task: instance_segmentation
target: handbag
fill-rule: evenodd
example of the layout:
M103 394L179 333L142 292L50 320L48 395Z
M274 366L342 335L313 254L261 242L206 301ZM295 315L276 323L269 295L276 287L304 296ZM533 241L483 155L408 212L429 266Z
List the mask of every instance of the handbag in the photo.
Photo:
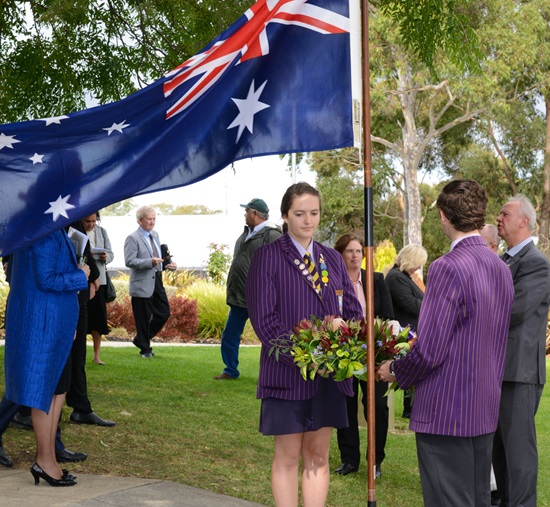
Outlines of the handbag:
M108 271L106 271L106 282L105 301L108 303L113 302L116 298L116 292L115 288Z

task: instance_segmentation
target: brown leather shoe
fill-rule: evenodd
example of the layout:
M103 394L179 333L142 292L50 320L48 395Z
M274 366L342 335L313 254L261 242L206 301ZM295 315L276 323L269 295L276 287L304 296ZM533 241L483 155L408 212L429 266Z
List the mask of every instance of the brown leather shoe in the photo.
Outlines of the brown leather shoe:
M221 374L214 377L215 380L236 380L236 378L231 376L225 372Z

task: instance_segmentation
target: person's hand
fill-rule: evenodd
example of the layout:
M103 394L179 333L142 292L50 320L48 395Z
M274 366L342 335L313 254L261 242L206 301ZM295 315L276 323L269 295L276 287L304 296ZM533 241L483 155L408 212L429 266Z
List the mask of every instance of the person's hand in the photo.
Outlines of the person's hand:
M163 259L158 257L153 257L152 260L152 266L154 267L162 265Z
M393 361L384 361L378 368L376 374L377 379L380 380L387 382L393 382L396 380L395 376L390 374L389 367L392 362L393 364Z
M176 263L172 262L172 263L166 265L165 268L165 269L172 270L176 270L177 268L177 267Z
M333 331L337 331L345 321L343 321L345 320L337 316L332 322L332 327Z
M88 265L86 264L79 266L79 269L83 270L87 278L89 277L90 273L90 269Z
M100 261L105 262L106 260L107 255L106 252L102 252L98 254L98 257Z

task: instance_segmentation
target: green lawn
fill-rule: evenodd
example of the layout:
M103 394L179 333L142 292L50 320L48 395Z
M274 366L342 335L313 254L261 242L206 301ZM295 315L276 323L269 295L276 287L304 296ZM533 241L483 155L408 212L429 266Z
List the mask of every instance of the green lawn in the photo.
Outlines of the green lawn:
M175 481L273 506L270 488L270 466L272 455L272 439L258 433L259 403L255 396L259 351L257 347L241 349L241 378L237 381L215 381L212 377L222 371L219 347L193 347L157 347L154 360L143 360L135 348L102 348L102 358L108 365L104 367L94 365L89 354L87 370L90 398L96 412L101 416L118 422L114 429L68 424L70 409L65 407L62 428L64 441L69 449L89 452L89 458L85 463L69 466L75 472L142 477ZM406 421L396 416L396 431L389 435L382 479L377 482L376 499L379 506L413 507L422 505L413 433L406 431ZM343 477L332 475L327 506L338 507L367 504L366 465L364 461L359 473ZM539 475L539 506L550 506L550 395L545 391L538 415L540 468ZM33 459L35 446L32 432L10 428L4 436L4 447L20 469L29 467ZM331 449L331 469L335 469L340 463L335 434ZM399 409L403 404L398 392L396 405ZM3 346L0 350L0 359L3 368ZM362 432L362 441L366 442L366 433Z

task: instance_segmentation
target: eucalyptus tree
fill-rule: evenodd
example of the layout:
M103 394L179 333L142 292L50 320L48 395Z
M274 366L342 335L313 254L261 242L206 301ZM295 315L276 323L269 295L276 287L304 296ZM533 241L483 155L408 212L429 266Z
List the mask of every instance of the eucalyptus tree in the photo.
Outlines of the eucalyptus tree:
M0 95L0 123L24 120L29 118L53 116L84 108L91 97L102 103L118 100L156 80L197 52L240 16L250 6L250 0L196 0L172 0L168 1L148 0L133 1L127 0L1 0L0 5L0 77L2 84Z

